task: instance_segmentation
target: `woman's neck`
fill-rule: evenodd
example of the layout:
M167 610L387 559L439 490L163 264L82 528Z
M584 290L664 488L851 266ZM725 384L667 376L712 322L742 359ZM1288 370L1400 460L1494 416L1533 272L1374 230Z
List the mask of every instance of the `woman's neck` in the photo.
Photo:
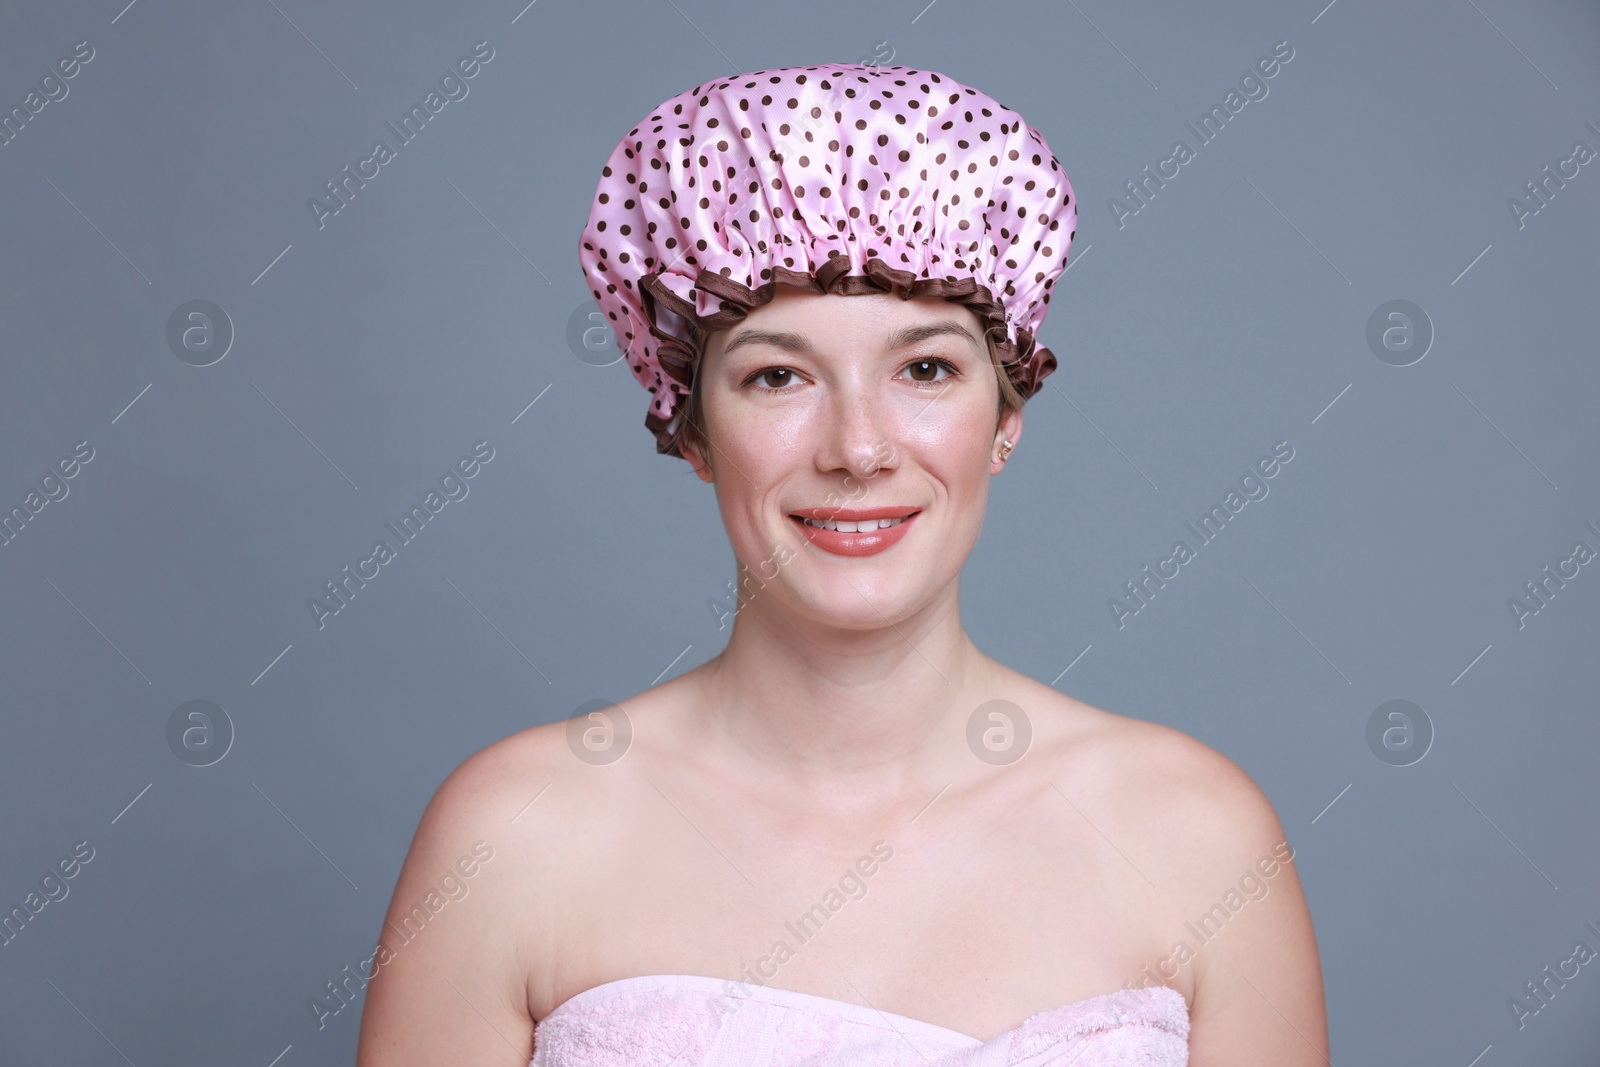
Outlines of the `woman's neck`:
M914 616L868 631L822 627L773 603L755 603L737 616L727 648L698 672L701 691L690 716L697 745L709 745L762 777L778 776L804 791L852 802L890 802L944 774L964 743L966 720L972 709L995 695L1002 669L973 645L960 621L955 586Z

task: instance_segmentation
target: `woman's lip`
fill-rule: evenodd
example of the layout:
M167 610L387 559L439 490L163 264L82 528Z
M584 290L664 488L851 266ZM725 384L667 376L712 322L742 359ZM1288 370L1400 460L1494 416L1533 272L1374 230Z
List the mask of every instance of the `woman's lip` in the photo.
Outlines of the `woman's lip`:
M835 507L801 508L790 515L817 520L862 521L870 519L895 518L904 518L917 513L920 509L913 506L895 506L869 509L858 509Z
M788 516L810 543L833 554L856 557L873 555L886 550L902 539L921 513L914 510L908 517L890 527L851 533L811 526L795 515Z

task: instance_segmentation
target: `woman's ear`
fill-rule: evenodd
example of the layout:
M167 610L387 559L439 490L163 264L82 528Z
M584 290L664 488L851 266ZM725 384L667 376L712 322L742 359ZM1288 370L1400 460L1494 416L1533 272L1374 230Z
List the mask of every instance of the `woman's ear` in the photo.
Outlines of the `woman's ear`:
M1013 454L1021 439L1023 426L1023 420L1021 408L1007 410L1000 418L991 451L991 474L998 474L1005 466L1006 458ZM1011 447L1009 449L1002 446L1008 442Z
M680 450L691 465L696 475L704 482L713 483L715 479L707 457L699 439L690 439L683 442L680 446Z

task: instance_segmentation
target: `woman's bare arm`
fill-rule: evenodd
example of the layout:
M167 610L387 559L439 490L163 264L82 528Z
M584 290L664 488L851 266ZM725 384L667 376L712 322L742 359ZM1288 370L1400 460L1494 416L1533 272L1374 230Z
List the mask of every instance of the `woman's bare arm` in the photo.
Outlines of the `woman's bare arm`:
M534 1023L527 1006L528 951L535 950L528 917L535 904L514 891L523 881L528 835L510 822L523 800L514 800L527 784L528 763L513 758L513 750L528 748L521 734L482 751L459 766L441 786L425 811L398 879L382 932L376 975L368 986L359 1039L357 1067L425 1067L446 1063L468 1067L527 1067L532 1053Z
M1330 1063L1323 987L1319 955L1292 848L1269 801L1237 765L1210 753L1203 797L1193 807L1198 818L1190 825L1203 875L1190 885L1183 937L1193 949L1194 988L1190 1041L1190 1067L1320 1067Z

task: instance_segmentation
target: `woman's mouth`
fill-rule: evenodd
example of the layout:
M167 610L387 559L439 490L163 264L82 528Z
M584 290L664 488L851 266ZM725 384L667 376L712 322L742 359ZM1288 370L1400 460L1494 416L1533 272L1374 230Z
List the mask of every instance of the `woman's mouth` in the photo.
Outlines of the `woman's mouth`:
M879 529L886 529L905 521L905 518L893 518L871 519L854 522L838 520L819 520L808 518L801 519L806 525L816 528L848 533L867 532Z
M807 509L788 515L806 539L817 547L834 554L848 556L866 556L885 551L906 535L921 510L909 507L872 509Z

